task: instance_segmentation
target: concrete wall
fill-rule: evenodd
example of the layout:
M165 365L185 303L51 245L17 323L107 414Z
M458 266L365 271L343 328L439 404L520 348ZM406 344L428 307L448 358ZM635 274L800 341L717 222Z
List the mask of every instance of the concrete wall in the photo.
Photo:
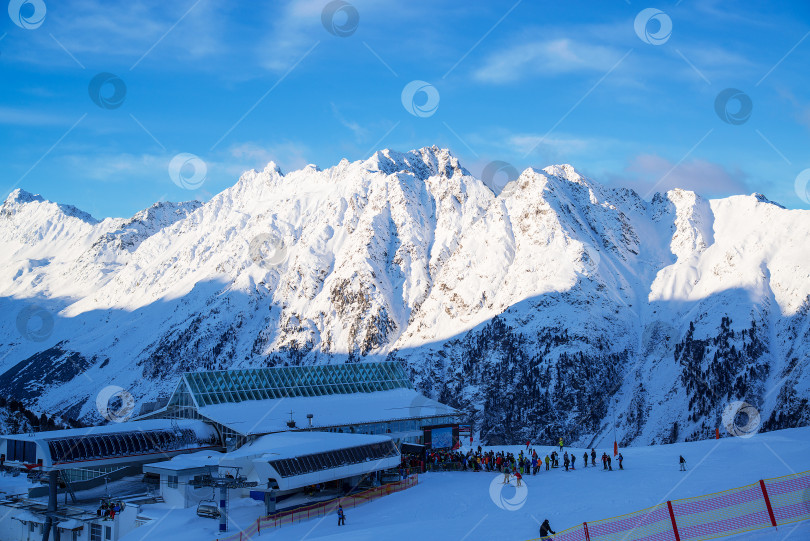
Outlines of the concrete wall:
M168 481L169 474L160 473L160 493L163 497L166 504L178 508L183 508L196 507L200 501L212 498L212 488L207 487L196 489L190 485L195 475L177 473L178 483L177 488L169 488ZM214 499L218 501L218 496Z

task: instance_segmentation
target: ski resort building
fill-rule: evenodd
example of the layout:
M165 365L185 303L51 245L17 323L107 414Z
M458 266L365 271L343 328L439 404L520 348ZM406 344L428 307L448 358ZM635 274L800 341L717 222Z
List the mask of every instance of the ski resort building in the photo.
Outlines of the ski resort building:
M9 511L0 522L0 541L23 539L49 528L64 535L70 526L70 538L94 541L103 525L105 538L114 541L137 524L137 509L127 511L127 523L107 524L89 508L83 513L56 504L57 485L71 493L88 488L133 472L157 478L162 500L178 507L198 506L199 516L219 516L224 529L225 506L219 512L213 496L217 489L236 497L263 499L269 511L277 498L291 497L306 487L339 495L362 483L383 483L400 464L403 446L449 448L458 444L459 411L417 393L398 362L374 362L318 366L297 366L184 373L163 407L149 408L133 421L88 428L0 436L0 469L23 472L48 485L30 490L28 495L13 495L0 501L0 514ZM48 506L36 499L49 496Z
M459 411L426 397L416 391L398 362L370 362L331 365L297 366L184 373L165 407L143 415L141 419L167 418L204 421L215 427L222 436L224 445L231 449L238 448L250 439L267 434L300 430L389 436L398 446L402 443L431 444L435 447L451 447L458 439Z

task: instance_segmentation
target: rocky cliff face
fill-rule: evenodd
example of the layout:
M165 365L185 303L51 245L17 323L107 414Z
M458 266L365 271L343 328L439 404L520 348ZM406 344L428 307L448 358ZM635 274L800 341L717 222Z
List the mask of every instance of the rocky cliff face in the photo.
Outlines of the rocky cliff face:
M727 404L744 400L759 409L766 429L794 426L810 421L809 395L810 303L810 212L785 209L757 194L708 201L691 192L674 190L645 202L630 190L605 188L565 165L525 171L497 195L466 171L448 151L433 147L402 153L385 150L362 162L343 162L323 171L313 166L284 174L272 163L262 172L251 171L207 203L159 204L128 219L96 220L81 211L16 190L0 208L0 246L6 256L0 266L0 389L36 410L94 420L96 395L106 384L120 385L143 402L169 392L182 370L391 358L405 363L420 389L467 412L484 439L491 442L564 438L587 445L611 441L615 417L618 439L625 444L693 439L713 433Z

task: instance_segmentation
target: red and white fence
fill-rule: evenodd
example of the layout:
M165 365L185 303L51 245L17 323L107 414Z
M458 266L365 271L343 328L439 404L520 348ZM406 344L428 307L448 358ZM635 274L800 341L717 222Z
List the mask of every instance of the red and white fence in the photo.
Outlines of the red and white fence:
M559 532L553 536L555 541L702 541L810 519L810 471L763 481L713 494L665 502L650 508L617 517L590 522Z

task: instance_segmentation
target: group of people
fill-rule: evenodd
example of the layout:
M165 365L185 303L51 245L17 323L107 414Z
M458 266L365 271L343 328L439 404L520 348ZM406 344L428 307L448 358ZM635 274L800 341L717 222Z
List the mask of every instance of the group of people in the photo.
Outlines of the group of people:
M525 451L521 450L516 456L513 452L496 451L484 451L479 444L477 450L470 449L465 453L455 450L434 450L427 453L426 460L431 469L451 469L507 473L512 476L535 475L545 466L545 470L560 467L561 460L565 471L576 470L577 455L564 450L561 439L560 454L555 450L542 457L527 441L527 447ZM590 455L587 451L582 454L582 461L583 467L588 467L589 457L592 467L596 467L597 451L592 449ZM601 457L604 470L613 471L612 463L613 458L605 451ZM618 469L623 470L623 454L617 453Z
M101 500L100 504L97 510L97 517L103 517L103 520L113 520L116 514L119 514L123 509L123 502L108 502L105 500Z

